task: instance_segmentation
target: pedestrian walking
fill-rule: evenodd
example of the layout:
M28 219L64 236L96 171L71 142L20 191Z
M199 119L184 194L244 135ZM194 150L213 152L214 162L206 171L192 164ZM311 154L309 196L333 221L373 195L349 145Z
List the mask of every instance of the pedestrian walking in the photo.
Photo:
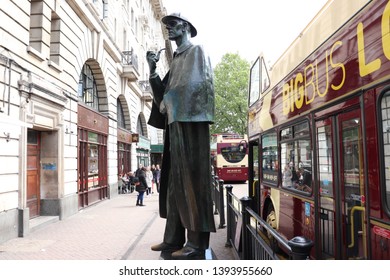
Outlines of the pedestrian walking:
M152 191L153 178L153 174L149 165L147 168L146 166L145 177L147 185L147 189L146 192L147 196L150 195L151 195Z
M138 175L139 183L140 184L136 185L136 190L138 193L137 197L136 206L145 206L143 202L144 198L144 194L147 189L147 184L145 176L146 170L146 169L147 168L143 167L139 170Z
M160 166L157 164L153 172L154 183L156 187L155 187L157 192L159 193L160 191L160 177L161 173Z

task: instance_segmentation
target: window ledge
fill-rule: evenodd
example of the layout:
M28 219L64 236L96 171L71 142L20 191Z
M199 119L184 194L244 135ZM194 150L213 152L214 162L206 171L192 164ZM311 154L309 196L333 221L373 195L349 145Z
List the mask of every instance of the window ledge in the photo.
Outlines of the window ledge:
M40 60L40 61L44 61L45 59L45 58L41 53L31 46L29 46L31 45L27 46L27 52L32 55L36 58Z
M56 63L51 60L48 60L48 65L52 68L58 72L62 72L63 70L63 68Z

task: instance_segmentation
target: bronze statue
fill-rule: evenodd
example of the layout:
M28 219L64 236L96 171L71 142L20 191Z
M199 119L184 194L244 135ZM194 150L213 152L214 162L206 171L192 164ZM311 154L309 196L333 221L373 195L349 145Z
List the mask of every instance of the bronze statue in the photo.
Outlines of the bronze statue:
M172 253L171 258L176 259L190 259L203 258L205 250L209 247L210 232L215 232L215 227L211 194L210 137L209 126L214 120L214 97L213 74L209 57L205 53L202 46L192 44L190 38L197 35L197 29L184 17L177 12L161 18L167 29L169 39L176 42L177 47L169 71L162 81L156 71L156 64L160 55L148 50L147 56L150 72L150 83L154 97L151 114L148 124L166 130L164 144L163 160L161 170L159 204L160 216L166 219L165 231L162 243L152 246L152 250Z

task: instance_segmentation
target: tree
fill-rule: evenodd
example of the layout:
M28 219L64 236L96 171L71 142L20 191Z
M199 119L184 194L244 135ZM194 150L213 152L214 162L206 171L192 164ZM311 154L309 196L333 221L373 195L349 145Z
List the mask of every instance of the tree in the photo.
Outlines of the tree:
M215 122L211 127L211 133L230 133L247 134L247 92L248 86L250 65L249 62L241 58L238 54L226 53L221 60L216 66L214 70L215 107L216 105L215 118Z

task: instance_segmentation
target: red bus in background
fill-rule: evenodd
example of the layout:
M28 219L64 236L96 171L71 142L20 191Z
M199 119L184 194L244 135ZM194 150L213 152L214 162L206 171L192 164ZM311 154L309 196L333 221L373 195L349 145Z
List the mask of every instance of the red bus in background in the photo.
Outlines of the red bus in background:
M248 105L249 195L253 200L254 210L287 240L297 236L302 236L315 242L309 257L316 259L390 259L390 0L329 0L324 7L269 70L261 54L251 68Z
M245 182L248 178L248 158L247 149L243 149L244 143L246 146L247 140L247 136L245 135L243 136L238 134L228 133L223 134L213 134L211 137L211 153L212 165L214 170L214 174L226 182L235 181Z

